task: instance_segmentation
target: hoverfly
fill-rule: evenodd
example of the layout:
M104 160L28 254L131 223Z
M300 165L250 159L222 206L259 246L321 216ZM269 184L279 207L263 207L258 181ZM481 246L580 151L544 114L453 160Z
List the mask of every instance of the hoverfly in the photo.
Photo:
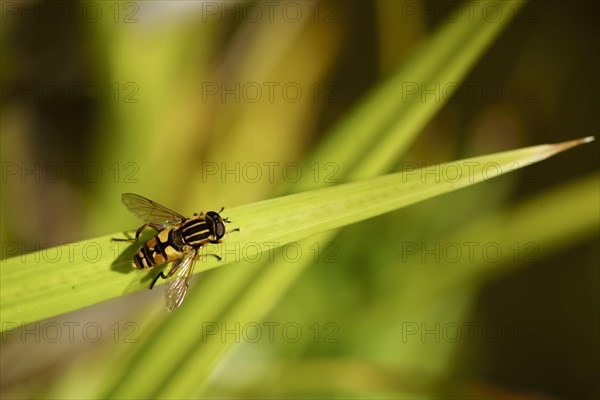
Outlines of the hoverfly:
M154 279L149 288L152 289L159 278L167 279L175 274L174 278L169 281L165 294L166 306L170 312L181 305L186 294L196 261L199 257L199 249L207 243L220 243L225 233L225 223L231 222L226 218L219 216L223 209L218 212L210 211L187 218L151 200L139 195L131 193L123 193L122 201L128 210L146 222L136 232L135 239L112 239L116 241L137 242L141 233L148 226L159 232L145 243L144 243L133 258L133 266L137 269L146 270L170 262L174 262L166 275L161 271ZM207 254L217 258L221 259L217 254Z

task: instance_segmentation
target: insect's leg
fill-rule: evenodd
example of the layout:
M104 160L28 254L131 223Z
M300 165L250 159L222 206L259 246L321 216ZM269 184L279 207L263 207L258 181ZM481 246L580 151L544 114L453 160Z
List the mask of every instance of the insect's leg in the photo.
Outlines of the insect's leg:
M203 254L199 256L199 258L204 257L212 256L216 258L219 262L220 260L221 262L222 258L216 254L212 254L212 253L210 254Z
M149 288L149 289L153 289L154 286L159 278L166 279L167 279L173 275L179 268L180 264L179 262L175 262L167 274L165 275L163 271L160 271L156 276L152 282Z
M168 276L166 274L165 276L162 270L160 273L156 275L156 276L153 280L149 288L149 289L153 289L154 286L159 278L166 279L167 279Z
M161 229L158 225L148 223L143 225L137 230L135 235L135 239L134 239L112 238L113 241L120 241L134 243L138 241L140 236L142 232L146 227L150 227L158 231Z
M116 238L112 238L112 241L126 242L133 243L137 242L139 235L143 229L148 225L146 224L141 226L136 233L135 239Z
M119 242L124 242L135 243L136 241L135 239L117 238L111 238L112 241Z
M141 234L145 228L150 226L156 230L160 230L153 226L155 224L150 224L149 223L142 225L136 232L135 241L137 242Z

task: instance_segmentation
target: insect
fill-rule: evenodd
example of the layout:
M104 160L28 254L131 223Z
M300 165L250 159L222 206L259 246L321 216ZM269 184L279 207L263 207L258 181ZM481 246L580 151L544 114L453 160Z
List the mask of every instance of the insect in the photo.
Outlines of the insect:
M161 271L153 280L150 286L151 290L159 278L167 279L175 275L168 283L165 294L166 306L170 312L181 305L186 294L196 261L199 257L199 251L206 243L220 243L225 233L225 223L230 223L229 219L220 217L220 212L210 211L198 214L188 218L157 203L140 195L125 192L122 196L122 201L128 210L146 222L136 232L135 239L112 239L116 241L137 242L143 230L149 226L159 232L141 246L133 259L133 266L138 269L145 270L173 261L171 268L166 275ZM202 255L213 256L220 260L219 256L215 254Z

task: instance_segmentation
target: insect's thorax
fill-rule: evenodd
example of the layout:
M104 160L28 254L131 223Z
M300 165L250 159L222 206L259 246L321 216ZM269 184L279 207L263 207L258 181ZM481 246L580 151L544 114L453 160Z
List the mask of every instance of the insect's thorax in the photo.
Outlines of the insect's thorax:
M198 248L205 244L207 242L214 239L213 229L210 226L206 219L202 216L197 216L185 219L178 228L181 233L183 241L186 245Z

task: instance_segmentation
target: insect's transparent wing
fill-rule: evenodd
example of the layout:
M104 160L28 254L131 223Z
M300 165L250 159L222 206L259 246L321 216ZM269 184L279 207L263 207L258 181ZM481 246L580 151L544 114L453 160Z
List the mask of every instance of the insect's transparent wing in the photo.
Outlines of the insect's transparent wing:
M175 275L168 283L168 284L165 294L166 305L169 311L172 311L181 305L186 294L191 276L192 276L197 254L195 251L187 252L183 258L174 262L173 268L177 268Z
M162 228L176 223L185 219L185 217L151 200L139 195L131 193L124 193L122 196L122 201L129 211L146 222L149 223L158 225Z

